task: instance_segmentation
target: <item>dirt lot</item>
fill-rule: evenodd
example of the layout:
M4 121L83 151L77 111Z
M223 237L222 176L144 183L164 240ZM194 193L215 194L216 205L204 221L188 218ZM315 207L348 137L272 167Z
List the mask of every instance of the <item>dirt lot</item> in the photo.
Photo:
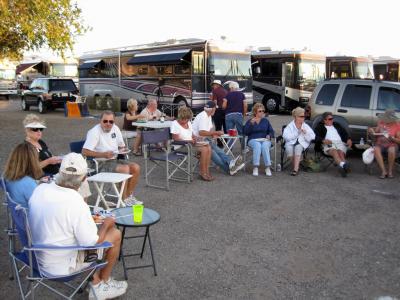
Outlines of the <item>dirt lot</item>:
M376 166L372 175L366 173L360 159L360 155L356 153L350 157L353 172L346 178L341 178L334 166L322 173L302 173L296 177L290 177L287 171L273 173L272 179L261 176L256 178L247 173L242 172L231 178L214 170L216 180L210 184L196 179L192 184L172 183L172 189L168 192L147 188L142 177L137 190L137 197L145 202L145 206L157 210L161 216L161 221L151 228L158 273L155 277L150 269L134 270L129 272L129 292L122 298L133 299L375 299L383 296L400 297L399 220L400 204L399 169L395 179L379 180ZM44 139L54 154L67 153L69 141L84 139L87 130L98 122L94 118L66 119L61 110L44 115L49 128L44 132ZM25 138L21 121L27 113L20 110L18 101L0 101L0 133L1 145L0 164L2 169L10 149ZM3 233L0 238L3 251L0 257L0 279L2 283L0 294L14 300L18 297L15 282L8 280L9 270L6 249L6 238ZM273 125L277 130L291 118L287 116L270 116ZM138 249L139 241L129 240L124 245L125 249ZM38 299L53 299L54 295L42 288ZM113 274L118 280L124 275L120 263ZM5 214L2 206L0 226L5 227ZM138 259L130 259L130 265L139 263ZM84 293L76 297L83 300L88 295ZM143 158L133 158L143 166ZM147 250L145 260L150 258Z

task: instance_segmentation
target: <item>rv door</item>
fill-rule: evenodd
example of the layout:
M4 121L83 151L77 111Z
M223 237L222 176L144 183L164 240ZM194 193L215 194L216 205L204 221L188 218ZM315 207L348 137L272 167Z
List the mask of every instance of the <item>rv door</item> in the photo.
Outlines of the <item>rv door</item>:
M287 108L286 98L288 94L288 86L292 86L291 85L293 70L293 63L291 62L284 62L286 63L282 63L282 81L281 100L281 106Z

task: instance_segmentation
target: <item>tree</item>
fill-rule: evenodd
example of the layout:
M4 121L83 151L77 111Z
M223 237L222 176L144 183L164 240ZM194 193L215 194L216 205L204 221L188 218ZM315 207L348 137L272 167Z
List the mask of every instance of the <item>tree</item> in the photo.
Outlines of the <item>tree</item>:
M70 0L0 0L0 58L20 59L24 51L31 50L38 50L42 47L47 47L63 57L66 50L72 50L75 38L89 29L83 24L80 8Z

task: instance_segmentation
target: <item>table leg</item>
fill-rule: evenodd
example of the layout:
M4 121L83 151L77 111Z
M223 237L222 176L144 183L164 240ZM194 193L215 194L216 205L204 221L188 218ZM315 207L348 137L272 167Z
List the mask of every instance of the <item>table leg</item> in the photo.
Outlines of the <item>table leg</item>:
M147 234L148 236L149 244L151 255L153 265L154 275L157 276L156 266L155 262L154 257L152 246L150 235L149 228L148 229Z
M126 182L126 180L124 181L122 181L120 190L117 189L116 184L113 183L112 185L115 193L116 193L117 197L116 209L122 206L125 207L125 205L122 200L122 196Z
M147 225L146 230L143 243L142 245L142 249L140 255L141 260L143 257L144 250L146 242L147 237L149 233L149 228Z
M122 262L124 274L125 281L126 280L128 279L126 267L124 254L123 251L123 242L125 234L125 227L123 227L123 230L121 239L120 252L119 259L122 259Z

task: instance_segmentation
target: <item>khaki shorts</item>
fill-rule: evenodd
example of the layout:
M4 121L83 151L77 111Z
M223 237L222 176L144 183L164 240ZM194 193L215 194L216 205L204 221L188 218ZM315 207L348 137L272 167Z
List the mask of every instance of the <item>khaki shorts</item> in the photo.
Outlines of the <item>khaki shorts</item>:
M330 145L323 145L323 150L324 154L329 155L328 151L329 152L332 149L341 150L345 155L347 151L347 147L345 143L341 142L334 142Z
M109 160L101 162L99 162L99 172L115 172L116 169L118 165L130 165L128 164L132 163L126 160L120 160L112 159L114 160Z

